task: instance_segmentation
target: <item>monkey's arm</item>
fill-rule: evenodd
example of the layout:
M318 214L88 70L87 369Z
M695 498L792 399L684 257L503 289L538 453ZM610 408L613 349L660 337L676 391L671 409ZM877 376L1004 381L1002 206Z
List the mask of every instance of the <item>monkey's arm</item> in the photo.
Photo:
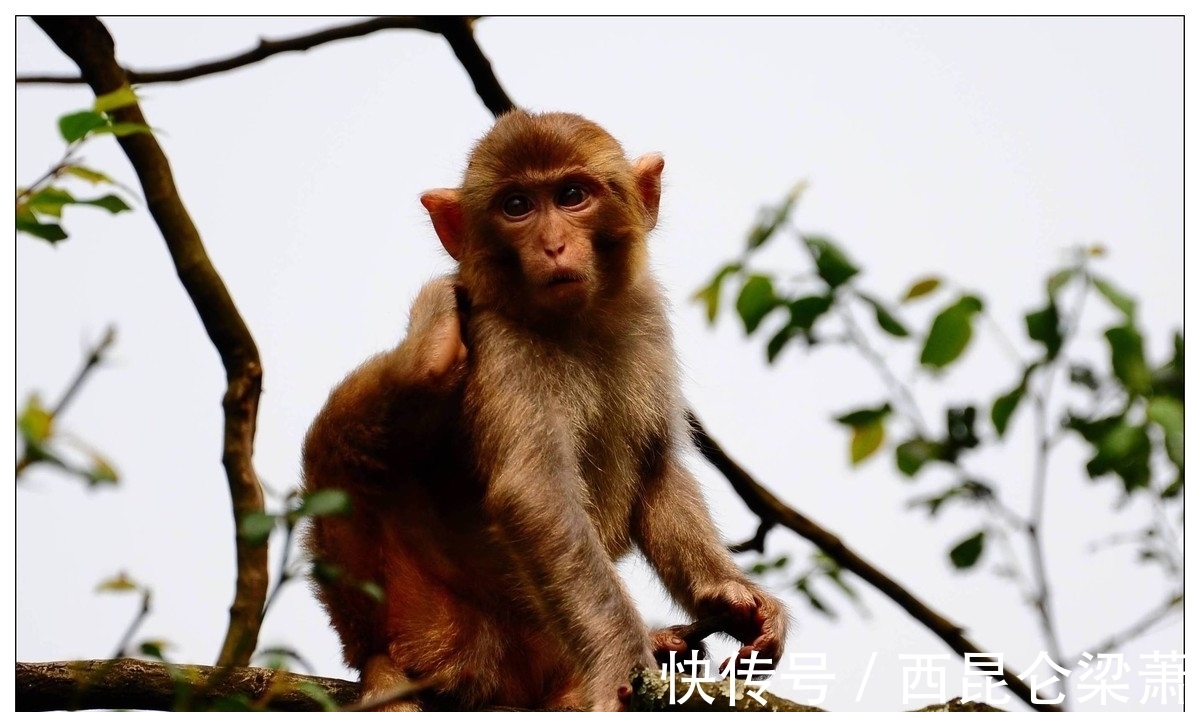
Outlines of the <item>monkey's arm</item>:
M524 591L533 593L533 605L543 617L542 630L559 636L567 654L578 659L593 710L618 711L617 688L628 683L630 669L636 665L654 665L647 630L605 550L587 512L569 435L560 431L562 422L546 404L546 398L522 392L520 387L505 388L519 379L491 380L488 396L473 415L473 432L489 434L476 443L478 464L485 479L484 509ZM472 390L468 386L467 401L472 403Z
M465 374L466 349L462 342L453 284L447 277L430 281L418 295L411 310L407 336L394 348L372 357L344 379L332 392L310 429L305 444L306 470L310 476L330 481L309 483L318 486L344 486L353 483L341 481L346 473L387 469L392 454L406 449L427 447L432 437L444 428L460 403L457 389Z
M748 656L752 650L778 664L786 635L787 615L781 603L748 578L735 564L719 538L694 476L671 453L656 472L648 476L642 500L634 513L633 533L641 549L675 599L696 619L726 614L730 623L725 631L743 643L737 657Z

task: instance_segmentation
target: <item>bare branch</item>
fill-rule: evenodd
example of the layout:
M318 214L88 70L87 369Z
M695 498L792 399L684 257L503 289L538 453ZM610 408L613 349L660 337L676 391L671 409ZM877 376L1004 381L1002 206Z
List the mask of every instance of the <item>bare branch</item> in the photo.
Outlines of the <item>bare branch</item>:
M495 75L490 63L475 40L473 32L473 19L464 17L429 18L433 27L445 37L460 62L471 78L477 94L496 118L517 107L508 96Z
M260 62L276 55L292 52L302 52L327 43L366 36L380 31L397 29L420 30L443 35L472 80L478 95L495 117L515 107L496 77L490 63L475 40L472 28L474 17L432 17L390 16L376 18L279 40L261 39L253 49L220 59L169 69L140 71L125 68L126 79L132 84L179 82L234 70ZM16 78L17 84L46 84L73 85L85 82L83 76L51 75L23 75Z
M959 655L983 652L963 634L963 628L940 615L898 583L847 547L838 537L784 503L759 483L729 456L704 428L693 412L686 413L694 441L706 459L725 476L741 499L765 523L776 523L785 526L817 546L841 566L858 576L892 600L930 631L941 639ZM1057 705L1031 703L1031 689L1014 673L1005 667L1002 678L1019 698L1036 709L1062 711Z
M257 63L276 55L291 52L302 52L320 45L340 40L365 36L382 30L393 29L422 29L430 31L423 19L411 17L381 17L280 40L261 39L256 47L244 52L220 59L171 69L140 71L126 68L126 76L131 84L178 82L229 71ZM17 84L80 84L85 80L80 76L52 75L23 75L16 78Z
M252 465L253 444L263 370L256 344L220 277L208 257L200 237L177 192L167 158L152 133L137 133L117 138L137 174L149 210L161 232L180 279L222 361L228 384L223 400L225 424L222 459L231 493L235 526L249 513L264 511L263 492ZM34 20L80 68L82 76L97 96L109 93L129 84L124 72L115 59L114 41L102 23L94 17L39 17ZM256 645L268 581L266 544L254 544L236 539L238 569L235 596L230 611L230 623L218 662L222 665L246 665ZM113 111L116 121L147 124L139 106L135 104Z
M1181 591L1174 594L1158 606L1147 613L1128 627L1112 635L1105 640L1085 650L1095 654L1110 652L1147 633L1158 623L1177 611L1183 612L1184 595ZM1080 659L1083 653L1080 653L1069 659Z

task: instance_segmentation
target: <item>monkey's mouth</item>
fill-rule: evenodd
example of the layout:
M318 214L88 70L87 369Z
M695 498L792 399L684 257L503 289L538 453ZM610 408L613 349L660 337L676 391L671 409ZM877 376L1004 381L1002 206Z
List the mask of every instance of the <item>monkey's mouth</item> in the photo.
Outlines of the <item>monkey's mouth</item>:
M561 269L553 272L545 282L545 286L550 287L556 287L562 285L574 284L581 283L585 281L584 275L574 270Z

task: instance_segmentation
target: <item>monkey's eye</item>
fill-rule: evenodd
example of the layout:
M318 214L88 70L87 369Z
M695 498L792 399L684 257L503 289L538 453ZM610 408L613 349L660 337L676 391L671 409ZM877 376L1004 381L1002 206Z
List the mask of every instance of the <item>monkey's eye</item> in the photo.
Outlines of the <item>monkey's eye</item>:
M587 192L585 188L577 184L571 184L564 187L557 196L557 205L564 207L573 207L583 203L587 196Z
M527 196L517 194L506 197L502 205L502 210L504 214L510 217L520 217L530 212L533 208L532 202Z

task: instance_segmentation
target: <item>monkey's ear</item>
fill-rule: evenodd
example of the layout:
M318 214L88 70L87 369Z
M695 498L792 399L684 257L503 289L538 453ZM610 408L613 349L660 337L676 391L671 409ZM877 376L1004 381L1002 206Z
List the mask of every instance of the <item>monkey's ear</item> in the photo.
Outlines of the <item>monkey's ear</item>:
M661 176L665 163L661 154L655 153L649 153L638 158L633 162L632 169L642 201L648 213L648 221L647 230L652 229L657 223L661 193Z
M452 189L437 189L423 193L420 199L430 216L434 229L447 253L456 261L460 259L463 243L463 215L459 191Z

